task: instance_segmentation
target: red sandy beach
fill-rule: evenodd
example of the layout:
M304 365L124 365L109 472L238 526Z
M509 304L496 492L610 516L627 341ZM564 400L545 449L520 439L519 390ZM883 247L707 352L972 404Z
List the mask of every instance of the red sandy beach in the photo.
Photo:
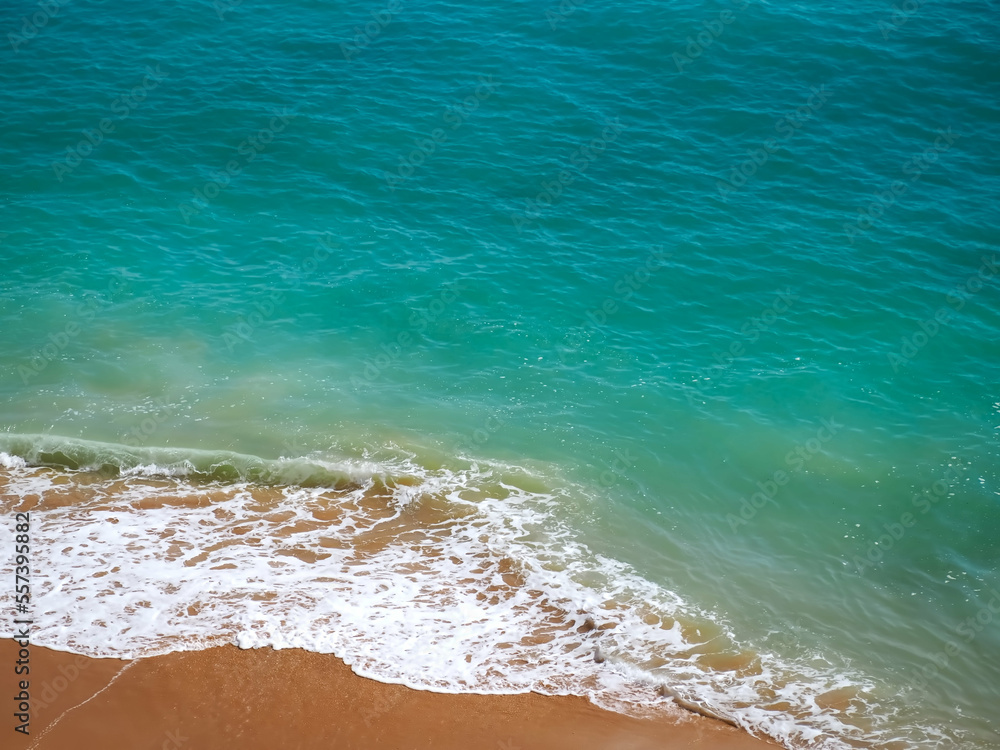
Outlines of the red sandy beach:
M32 646L30 650L30 735L15 731L17 702L9 699L3 747L18 750L110 750L122 748L169 750L310 748L476 750L571 750L680 748L750 750L777 746L716 721L680 711L676 722L631 718L598 708L577 697L445 695L413 690L358 677L337 657L298 650L242 650L229 646L126 662L112 659L92 659ZM19 648L12 640L0 645L0 660L8 666L4 692L12 699L19 690L13 669Z

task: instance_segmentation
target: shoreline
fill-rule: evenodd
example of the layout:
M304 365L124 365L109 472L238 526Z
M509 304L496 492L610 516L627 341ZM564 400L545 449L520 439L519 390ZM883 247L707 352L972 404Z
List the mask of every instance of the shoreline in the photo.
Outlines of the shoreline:
M677 719L639 719L604 710L577 696L444 694L421 691L357 676L339 657L293 649L277 651L270 648L243 650L231 645L135 660L95 659L32 645L30 649L30 736L12 730L18 721L7 711L9 725L3 729L14 750L104 750L108 747L267 750L277 747L386 749L433 748L437 750L576 750L689 748L693 750L761 750L781 747L720 722L677 709ZM19 646L7 638L0 647L0 662L10 666L8 688L16 696L19 677L12 672Z

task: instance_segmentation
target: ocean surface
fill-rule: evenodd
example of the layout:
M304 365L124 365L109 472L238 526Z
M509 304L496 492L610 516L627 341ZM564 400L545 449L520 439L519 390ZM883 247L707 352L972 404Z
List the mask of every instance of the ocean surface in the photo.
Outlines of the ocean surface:
M1000 748L1000 234L1000 6L995 2L528 2L450 3L229 0L147 4L11 0L0 10L0 496L2 549L13 549L16 510L31 510L33 641L59 650L125 658L219 645L297 647L338 654L364 676L445 692L581 694L614 711L682 713L658 685L791 748ZM13 592L3 587L1 631L12 634ZM2 580L13 579L13 553L3 553Z

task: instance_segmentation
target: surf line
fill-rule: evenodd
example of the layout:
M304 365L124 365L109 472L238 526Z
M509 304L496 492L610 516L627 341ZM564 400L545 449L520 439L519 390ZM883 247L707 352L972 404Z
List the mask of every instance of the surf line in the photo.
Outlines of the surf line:
M669 697L679 706L691 712L713 719L723 722L737 728L742 728L736 720L721 714L708 707L698 703L685 699L672 688L664 683L661 683L657 688L656 693L663 697Z
M655 693L662 697L669 698L679 707L696 714L723 722L741 730L741 725L734 719L718 712L710 707L683 697L674 689L665 683L659 683L656 688ZM596 631L598 635L600 631L593 617L589 615L585 618L583 625L577 632L587 632ZM595 663L603 664L609 659L598 643L593 649L593 658Z

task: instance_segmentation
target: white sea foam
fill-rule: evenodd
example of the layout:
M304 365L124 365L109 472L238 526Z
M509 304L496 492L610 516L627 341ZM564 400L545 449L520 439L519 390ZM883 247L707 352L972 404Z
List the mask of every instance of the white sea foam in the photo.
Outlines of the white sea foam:
M577 694L610 709L628 712L679 711L653 690L658 681L751 729L796 747L839 748L866 746L876 738L853 722L873 686L813 653L795 663L771 653L759 653L738 668L710 669L699 654L751 651L717 614L701 611L674 593L636 574L627 564L591 552L563 520L574 499L566 490L524 490L513 467L473 466L461 471L429 470L409 460L352 467L330 462L323 471L365 480L343 488L190 481L182 476L200 472L198 460L161 465L136 461L112 479L91 475L68 491L64 472L33 469L16 457L0 454L6 472L5 511L21 500L32 507L35 643L97 657L132 658L232 642L240 647L300 648L339 655L361 676L442 692ZM824 707L819 696L840 688L858 695L847 712ZM595 662L595 647L607 658Z
M24 468L26 464L25 460L18 456L13 456L5 452L0 451L0 466L7 469Z

